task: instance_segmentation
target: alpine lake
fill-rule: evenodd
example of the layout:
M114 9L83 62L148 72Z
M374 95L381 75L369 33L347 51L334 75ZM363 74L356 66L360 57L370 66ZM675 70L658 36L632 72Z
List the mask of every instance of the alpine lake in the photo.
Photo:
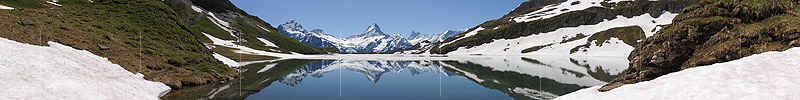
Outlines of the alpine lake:
M239 78L220 84L200 86L175 90L166 95L161 99L185 99L189 98L219 100L370 100L544 100L551 99L585 88L606 84L626 69L629 61L625 58L619 57L581 57L559 56L493 56L423 57L409 58L399 55L392 57L408 59L395 59L390 56L369 58L355 57L335 57L316 59L296 59L244 62L239 62L247 65L237 68L240 74Z

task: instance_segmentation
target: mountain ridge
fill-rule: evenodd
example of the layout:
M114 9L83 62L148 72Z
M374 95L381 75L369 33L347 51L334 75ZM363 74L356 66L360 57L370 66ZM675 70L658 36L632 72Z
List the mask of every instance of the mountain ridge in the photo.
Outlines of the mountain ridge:
M278 31L287 36L291 37L304 43L315 47L330 48L336 48L343 52L352 53L387 53L394 52L397 50L408 49L422 41L420 39L430 40L444 40L444 38L457 34L460 31L454 31L450 30L445 33L439 34L418 34L415 39L419 39L421 41L410 42L410 38L406 38L398 34L385 34L377 23L374 23L367 27L363 32L349 36L346 38L338 38L327 34L321 29L313 29L317 31L302 31L301 25L294 20L290 20L278 26Z

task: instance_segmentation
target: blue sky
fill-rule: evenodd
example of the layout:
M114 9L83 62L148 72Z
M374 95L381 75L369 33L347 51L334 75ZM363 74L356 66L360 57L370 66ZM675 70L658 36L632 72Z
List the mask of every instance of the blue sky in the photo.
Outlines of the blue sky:
M306 30L321 29L327 33L339 37L344 37L363 32L367 27L373 23L377 23L385 34L402 34L405 38L413 30L427 34L438 33L441 31L463 29L471 28L486 21L496 19L501 17L526 0L230 0L237 6L250 14L258 16L275 27L291 19L298 21Z

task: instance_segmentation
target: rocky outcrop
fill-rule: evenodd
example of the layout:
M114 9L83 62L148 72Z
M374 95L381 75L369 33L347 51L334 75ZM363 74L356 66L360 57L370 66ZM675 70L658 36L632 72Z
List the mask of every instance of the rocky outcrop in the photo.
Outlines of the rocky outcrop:
M598 90L607 91L628 84L651 80L660 76L689 68L734 60L747 56L768 51L782 51L792 47L800 46L800 15L800 0L740 0L732 1L710 0L703 0L697 5L686 7L681 14L674 19L672 24L642 42L631 54L628 58L631 66L620 76Z

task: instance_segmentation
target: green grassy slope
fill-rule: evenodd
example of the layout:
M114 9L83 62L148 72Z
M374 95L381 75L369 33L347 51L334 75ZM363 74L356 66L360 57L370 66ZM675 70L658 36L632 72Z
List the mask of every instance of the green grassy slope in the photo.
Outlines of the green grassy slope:
M631 17L641 15L647 13L652 16L659 15L664 11L678 12L684 7L693 4L697 0L672 0L650 1L638 0L640 1L629 1L619 2L612 5L605 2L598 2L610 7L592 7L584 10L568 12L554 17L526 22L521 22L509 21L513 18L526 13L541 9L543 7L528 7L528 10L518 10L519 12L508 14L499 19L485 22L460 34L454 36L447 39L442 43L452 42L451 44L445 45L440 48L434 48L430 51L433 53L439 53L439 54L451 52L461 47L470 47L492 42L497 39L510 39L542 33L554 31L560 28L569 27L576 27L582 25L593 25L603 21L613 19L620 15L627 17ZM471 32L479 27L487 28L485 30L479 31L475 35L455 41L456 39L464 37L467 32ZM534 51L532 48L525 51ZM614 9L608 9L613 6Z
M206 14L188 14L184 18L188 19L188 24L191 24L191 29L197 32L204 32L221 39L230 40L236 40L239 36L242 40L242 42L238 43L251 48L262 48L259 50L272 51L276 50L268 50L263 48L268 48L277 49L278 53L288 53L295 52L303 54L325 54L329 52L336 52L327 50L321 48L313 47L303 44L298 41L281 34L273 27L268 23L255 16L251 15L236 7L226 0L192 0L191 2L198 6L213 13L219 17L224 14L228 16L232 15L236 17L225 21L231 23L231 27L236 31L238 36L233 36L216 25L209 19L205 18ZM263 38L277 45L279 47L270 47L262 46L265 44L256 39L258 38ZM193 9L181 9L186 11L176 11L179 12L193 12ZM178 6L171 6L174 8L186 8L177 4L172 4ZM170 1L175 1L179 2L182 0L167 0ZM203 41L207 43L210 41Z
M174 88L214 83L236 77L235 71L229 67L223 65L212 57L209 50L205 48L198 38L203 36L194 33L186 26L176 12L162 2L154 0L104 0L91 3L84 0L58 0L65 7L57 7L53 9L37 7L27 3L20 5L3 1L3 5L7 5L22 8L24 10L6 10L0 11L1 19L0 23L7 29L0 30L0 36L17 41L39 45L46 45L45 41L55 41L78 49L82 49L107 58L112 62L121 66L131 72L144 74L146 79L154 81L162 82ZM36 25L23 25L18 23L24 20L32 20ZM98 47L109 47L104 49Z

